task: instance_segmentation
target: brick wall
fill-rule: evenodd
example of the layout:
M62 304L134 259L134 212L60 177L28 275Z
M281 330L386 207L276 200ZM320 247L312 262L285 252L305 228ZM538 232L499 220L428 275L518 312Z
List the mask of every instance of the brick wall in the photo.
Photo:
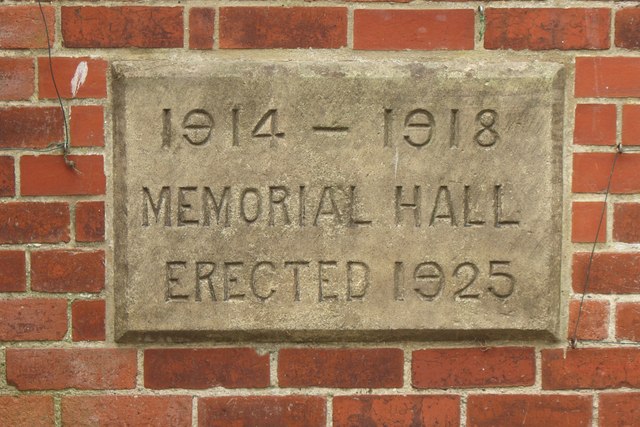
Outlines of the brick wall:
M329 56L380 50L385 57L412 56L398 51L412 50L425 59L451 58L548 60L565 63L569 71L565 120L565 184L564 331L569 335L577 315L591 243L596 235L616 143L640 146L640 9L630 2L595 1L487 2L482 15L476 2L376 1L249 1L53 1L42 4L53 49L51 64L47 55L47 42L38 5L32 1L0 0L0 385L0 425L102 425L124 420L131 425L323 425L487 425L640 426L640 152L619 155L594 256L589 291L584 302L578 349L570 349L566 342L467 342L445 343L412 342L328 344L163 344L121 345L114 343L108 273L110 225L105 224L111 133L108 65L113 60L200 56L210 57L231 49L320 49ZM73 170L66 166L60 150L41 151L64 140L65 131L48 67L53 67L68 116ZM70 85L79 66L89 70L83 84Z

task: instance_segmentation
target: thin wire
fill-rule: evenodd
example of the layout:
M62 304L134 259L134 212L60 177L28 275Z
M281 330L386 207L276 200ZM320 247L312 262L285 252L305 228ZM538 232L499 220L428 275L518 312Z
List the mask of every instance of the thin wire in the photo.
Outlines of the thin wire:
M47 22L41 2L41 0L38 0L38 5L44 25L45 32L45 36L47 43L47 47L49 63L49 69L51 77L56 94L59 103L64 125L65 139L63 143L50 146L45 149L39 151L52 151L58 148L62 148L64 161L66 165L75 170L76 170L74 161L68 159L69 147L69 133L67 119L63 104L55 78L52 63L51 44L49 39L49 35Z
M611 169L609 176L604 199L603 206L597 228L589 259L581 298L577 317L573 333L570 342L571 348L576 348L577 344L577 337L578 329L581 318L585 296L588 290L591 269L596 246L606 210L606 205L610 190L613 175L618 156L622 153L622 144L617 144L614 156Z

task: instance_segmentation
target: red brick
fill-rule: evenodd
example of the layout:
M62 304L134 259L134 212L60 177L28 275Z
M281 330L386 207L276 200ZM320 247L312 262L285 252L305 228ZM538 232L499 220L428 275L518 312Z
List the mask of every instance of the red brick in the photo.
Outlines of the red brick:
M595 192L605 192L612 167L614 157L615 153L575 153L573 157L573 185L572 189L574 193ZM625 153L618 156L611 182L610 192L613 193L624 194L640 192L640 154L630 153Z
M198 403L198 425L202 427L253 426L262 426L267 427L274 426L291 427L295 426L306 427L322 427L326 425L326 415L325 411L326 405L324 398L316 396L245 396L241 397L223 397L201 398Z
M616 307L616 338L623 340L640 341L640 303L618 303Z
M5 148L44 148L53 143L58 143L64 141L64 125L62 113L59 107L14 107L0 109L0 123L2 123L2 132L0 132L0 147Z
M380 349L329 349L298 348L294 349L283 349L279 351L278 371L279 387L324 387L347 388L379 388L402 387L403 383L403 351L399 349L384 348Z
M366 50L471 50L474 46L474 11L470 9L438 10L380 10L362 9L354 11L354 48Z
M214 29L215 9L211 8L191 8L189 15L189 47L192 49L200 49L205 50L213 48L214 34Z
M76 242L95 242L104 240L104 202L96 201L94 202L78 202L76 205L75 220L76 218Z
M556 349L542 350L542 389L601 389L627 387L634 388L640 387L640 348L608 348L604 349L592 348L583 348L570 350Z
M601 294L629 294L640 293L640 253L595 253L594 255L589 278L588 293ZM576 253L573 257L573 290L577 293L582 293L583 291L590 253Z
M105 341L105 300L78 300L73 302L72 307L72 335L73 341Z
M269 386L269 354L259 355L254 349L246 348L219 348L215 349L150 349L144 351L144 377L145 387L153 389L174 388L203 389L220 386L227 388L264 388Z
M28 99L33 95L34 89L34 62L32 58L0 58L0 100L21 100Z
M599 395L599 427L640 427L640 393L604 393Z
M20 292L26 290L25 265L25 255L24 251L17 250L15 251L0 251L0 292Z
M430 349L414 351L412 357L412 382L414 387L420 388L496 387L533 385L535 378L535 363L534 348L529 348L502 347L504 348L476 348Z
M640 8L626 8L617 11L615 17L615 46L630 49L636 49L640 48Z
M63 396L61 404L62 424L66 426L88 427L93 426L158 426L187 427L191 426L192 398L187 396L108 396Z
M55 425L54 404L52 396L30 395L23 395L21 396L0 396L0 423L5 426L53 427Z
M614 145L616 142L616 106L612 104L577 104L575 112L574 144L583 145Z
M220 7L220 13L219 26L220 48L336 48L345 47L347 42L347 9L343 7Z
M468 397L467 410L467 427L521 426L591 426L592 410L592 396L564 395L472 395Z
M100 147L104 146L104 112L102 106L93 105L89 106L71 106L70 125L71 145L79 147Z
M576 57L575 88L575 97L640 97L640 58L614 57Z
M95 348L73 349L6 349L6 369L7 383L21 390L57 390L72 388L85 390L92 389L131 389L135 387L136 379L136 349L99 349Z
M0 300L0 337L1 341L48 340L61 340L67 332L67 302L63 299L39 299L27 298L21 299Z
M62 22L62 34L65 47L108 48L136 47L141 48L170 48L183 46L183 7L129 6L105 7L70 6L62 8L61 16Z
M100 292L104 287L105 268L103 251L84 252L68 250L44 250L31 252L31 288L36 291L53 292Z
M637 137L640 133L640 105L628 104L630 105L623 105L622 110L622 142L623 146L640 145L640 138Z
M615 241L630 243L640 243L640 203L616 203L614 209L613 233L613 237Z
M593 242L596 237L596 231L598 233L596 242L606 242L606 209L603 202L573 202L572 207L572 242ZM603 215L604 208L604 217Z
M107 94L106 89L106 78L107 62L103 60L83 57L76 58L62 57L56 57L52 59L52 65L56 81L61 97L66 98L105 98ZM56 98L56 94L50 72L49 61L47 57L38 58L39 92L40 99L51 99ZM73 94L73 90L72 81L77 69L85 61L87 68L86 78L83 84L77 89L77 93Z
M103 155L76 155L68 156L69 161L74 162L74 168L68 166L61 155L42 155L40 156L22 156L20 160L21 176L21 194L33 196L52 195L101 195L106 193L106 180L104 172Z
M486 31L484 35L484 45L486 49L539 50L557 49L561 50L584 49L609 49L610 10L602 8L538 8L534 9L518 8L503 8L497 9L491 8L486 10Z
M576 337L579 340L602 340L608 338L609 312L609 303L606 301L592 300L584 300ZM568 338L573 338L578 314L580 307L580 300L574 300L570 302L570 312L568 334Z
M0 204L0 244L29 243L46 243L69 242L69 236L70 216L68 204L57 202L42 203L36 202L12 202Z
M460 425L460 400L459 396L439 395L422 396L410 395L392 396L337 396L333 398L333 423L334 427L361 426L441 426L452 427Z
M13 157L9 156L0 156L0 197L10 197L15 195L15 182L14 161Z
M26 5L24 6L0 6L0 36L0 49L16 49L47 48L47 38L41 13L37 5ZM52 45L54 40L55 18L55 12L53 7L49 6L43 6L44 15L47 21L48 33L50 42Z

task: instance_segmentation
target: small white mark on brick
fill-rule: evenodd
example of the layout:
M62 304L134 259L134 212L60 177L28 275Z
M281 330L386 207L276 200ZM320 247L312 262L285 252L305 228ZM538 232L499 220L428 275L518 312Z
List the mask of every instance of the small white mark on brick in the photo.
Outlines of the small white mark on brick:
M88 73L88 65L86 61L81 61L78 65L71 81L71 88L72 96L75 97L77 93L81 86L85 83Z

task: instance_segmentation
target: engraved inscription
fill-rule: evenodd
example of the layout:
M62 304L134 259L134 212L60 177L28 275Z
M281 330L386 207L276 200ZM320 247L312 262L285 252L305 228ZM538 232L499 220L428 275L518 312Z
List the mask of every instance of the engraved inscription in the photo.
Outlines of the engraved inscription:
M115 335L117 340L290 340L499 339L557 336L561 253L562 113L561 66L532 62L524 64L485 64L354 60L350 61L235 61L220 59L194 63L178 70L168 63L115 63L112 81L114 97L113 192Z

